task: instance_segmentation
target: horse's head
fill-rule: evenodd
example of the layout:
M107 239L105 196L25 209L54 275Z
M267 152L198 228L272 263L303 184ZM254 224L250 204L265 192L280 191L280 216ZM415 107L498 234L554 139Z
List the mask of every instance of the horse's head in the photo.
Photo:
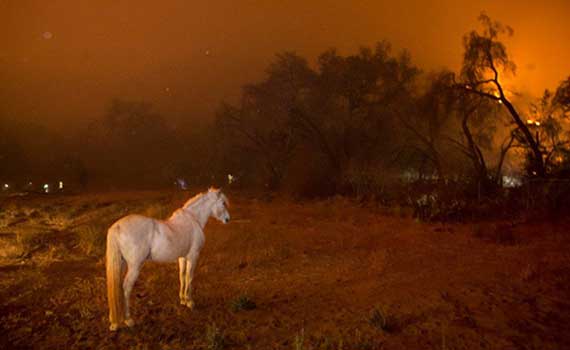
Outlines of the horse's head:
M212 196L214 201L212 207L212 215L218 220L224 223L228 223L230 219L230 215L228 210L229 202L226 196L222 193L220 189L209 188L208 195Z

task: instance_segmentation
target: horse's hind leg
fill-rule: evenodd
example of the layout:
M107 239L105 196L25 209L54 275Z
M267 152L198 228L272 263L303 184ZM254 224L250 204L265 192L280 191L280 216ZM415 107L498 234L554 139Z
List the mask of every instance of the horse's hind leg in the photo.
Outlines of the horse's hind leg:
M178 258L179 266L179 274L180 288L179 293L180 303L183 305L187 304L186 303L185 296L184 291L185 293L185 284L186 264L186 260L183 256Z
M130 316L129 304L130 296L133 287L135 282L138 277L140 270L142 264L129 264L127 273L125 277L123 285L125 301L125 324L129 327L133 326L134 322Z

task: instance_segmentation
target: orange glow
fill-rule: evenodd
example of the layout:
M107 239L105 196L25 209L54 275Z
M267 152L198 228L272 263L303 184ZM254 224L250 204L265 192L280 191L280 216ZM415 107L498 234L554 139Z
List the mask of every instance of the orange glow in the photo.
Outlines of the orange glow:
M475 29L480 29L477 17L483 9L493 18L514 27L514 38L501 38L518 68L516 76L500 73L506 98L511 98L507 90L540 96L545 88L554 89L570 70L570 48L563 39L570 37L566 13L570 13L570 1L532 2L482 0L477 2L412 0L403 2L318 0L310 1L239 1L222 0L214 3L173 0L166 3L147 0L136 1L136 7L126 1L0 1L0 74L2 81L0 108L3 114L38 120L55 128L87 123L100 115L111 98L121 97L147 101L168 118L187 120L188 115L202 118L213 114L221 100L238 98L241 85L261 79L268 61L279 51L293 50L314 64L318 54L334 46L344 55L356 52L360 46L372 46L384 38L392 44L394 53L404 48L409 49L413 62L426 71L442 67L458 72L462 61L462 36ZM159 94L167 85L171 92ZM61 104L67 95L75 97Z
M538 120L528 119L527 120L527 125L531 125L540 126L541 124Z

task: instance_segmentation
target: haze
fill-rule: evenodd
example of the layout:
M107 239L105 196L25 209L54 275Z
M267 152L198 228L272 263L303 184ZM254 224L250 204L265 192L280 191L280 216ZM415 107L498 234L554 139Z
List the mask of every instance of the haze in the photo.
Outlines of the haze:
M59 0L55 1L0 1L0 113L5 117L31 121L56 128L80 126L102 114L113 97L148 101L174 125L197 119L210 119L221 101L236 98L243 84L260 79L267 64L277 52L292 50L314 62L316 56L327 48L336 47L343 54L353 53L360 46L387 39L396 50L407 48L416 62L425 70L447 67L456 70L462 59L462 35L478 26L477 17L481 11L515 28L515 35L508 44L519 70L515 82L516 89L538 95L546 88L554 88L564 77L559 73L570 71L570 50L566 40L570 35L566 14L570 13L570 1L531 2L511 1L400 1L395 3L380 1L224 1L210 2L178 0L161 3L145 0L136 2Z

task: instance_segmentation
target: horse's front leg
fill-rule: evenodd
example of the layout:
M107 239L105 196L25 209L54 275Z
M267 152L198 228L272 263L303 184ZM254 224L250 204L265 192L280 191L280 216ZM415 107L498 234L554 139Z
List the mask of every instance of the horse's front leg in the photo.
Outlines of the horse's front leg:
M183 306L184 305L186 304L185 293L186 287L185 289L186 281L186 260L183 256L178 258L179 268L179 277L180 287L179 294L180 302Z
M195 253L191 255L186 259L186 269L184 297L186 306L191 309L194 307L194 303L192 299L192 288L191 284L193 279L194 272L197 264L199 253Z

